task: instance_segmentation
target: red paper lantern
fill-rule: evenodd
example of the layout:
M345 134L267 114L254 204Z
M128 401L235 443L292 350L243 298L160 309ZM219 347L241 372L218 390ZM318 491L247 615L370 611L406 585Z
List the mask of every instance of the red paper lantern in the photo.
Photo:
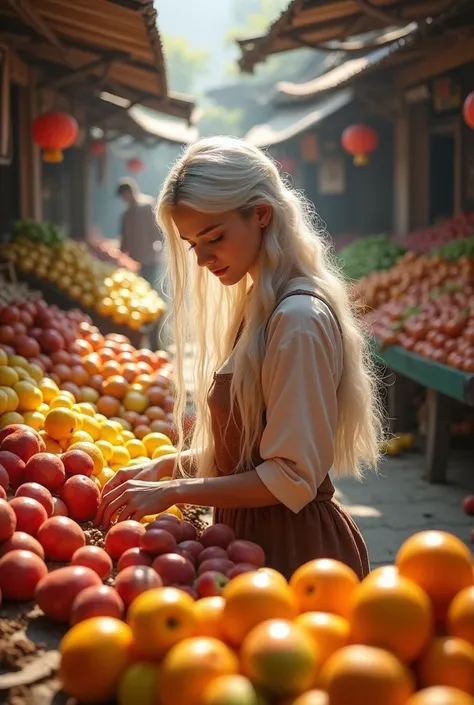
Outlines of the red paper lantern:
M136 174L140 172L144 169L144 164L142 160L138 158L132 158L127 161L127 165L126 165L129 172Z
M78 125L75 119L71 115L61 112L50 111L39 115L34 121L32 125L32 135L34 142L40 146L43 150L43 160L47 162L55 163L63 161L63 150L71 146L76 141L78 130Z
M471 92L466 98L464 102L463 109L463 116L466 123L471 129L474 129L474 92Z
M359 166L368 164L368 155L372 153L378 146L379 140L377 132L369 126L362 124L357 124L347 127L344 131L341 140L343 148L350 154L354 156L354 164Z
M102 157L105 151L105 142L101 140L94 140L91 144L90 151L92 156L95 157Z

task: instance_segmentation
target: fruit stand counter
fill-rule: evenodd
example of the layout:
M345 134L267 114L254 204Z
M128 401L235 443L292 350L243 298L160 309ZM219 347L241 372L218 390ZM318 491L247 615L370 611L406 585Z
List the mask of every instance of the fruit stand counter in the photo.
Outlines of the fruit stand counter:
M32 274L23 272L19 269L16 275L32 289L39 289L48 305L55 305L64 310L69 310L73 308L79 308L87 314L103 335L114 333L125 335L136 348L144 348L155 349L158 341L158 331L160 320L147 324L136 330L131 329L128 325L118 323L110 316L105 316L90 308L82 306L79 302L72 299L45 280L39 279Z
M421 356L398 346L392 346L384 350L377 349L376 354L390 370L396 373L396 383L388 387L388 403L390 417L393 421L394 431L403 428L409 398L407 392L407 379L427 388L427 406L428 410L426 452L426 479L431 482L445 482L450 440L451 400L457 400L469 406L474 406L474 374L464 372Z

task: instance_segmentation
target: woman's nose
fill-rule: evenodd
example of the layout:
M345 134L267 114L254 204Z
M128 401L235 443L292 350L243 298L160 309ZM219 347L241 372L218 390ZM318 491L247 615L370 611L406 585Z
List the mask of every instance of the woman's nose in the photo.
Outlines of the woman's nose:
M211 265L215 261L215 257L209 249L205 247L201 249L196 249L197 264L201 267L207 267Z

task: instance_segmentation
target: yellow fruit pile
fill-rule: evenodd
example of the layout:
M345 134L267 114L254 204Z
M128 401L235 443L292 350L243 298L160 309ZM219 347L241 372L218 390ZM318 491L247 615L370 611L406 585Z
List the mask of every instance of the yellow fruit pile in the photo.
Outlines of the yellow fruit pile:
M159 319L166 307L159 295L151 288L146 280L125 269L115 269L113 265L100 261L91 254L86 244L68 240L53 248L49 247L43 243L34 243L23 237L19 237L13 241L2 246L2 253L5 258L13 262L23 272L34 272L36 277L50 282L86 308L93 308L100 314L112 317L116 323L125 324L135 330L145 324Z
M93 404L85 402L77 403L71 392L60 389L51 378L44 376L43 369L18 355L8 355L0 348L0 428L10 424L26 424L39 432L45 443L47 451L58 455L71 448L80 448L90 455L94 463L94 476L98 478L101 486L120 468L140 463L176 452L169 437L160 432L150 432L139 441L132 432L127 421L123 419L110 419L98 412Z
M265 568L239 575L226 585L221 595L194 601L188 594L173 587L155 588L141 593L131 604L125 622L107 617L94 617L77 624L65 636L60 647L61 657L60 676L67 693L85 703L103 702L116 696L119 705L131 705L138 702L156 705L373 705L474 705L474 591L473 558L468 548L453 535L439 531L428 531L413 535L400 548L394 565L375 569L361 583L353 571L338 561L327 559L313 560L297 569L288 582L276 571Z

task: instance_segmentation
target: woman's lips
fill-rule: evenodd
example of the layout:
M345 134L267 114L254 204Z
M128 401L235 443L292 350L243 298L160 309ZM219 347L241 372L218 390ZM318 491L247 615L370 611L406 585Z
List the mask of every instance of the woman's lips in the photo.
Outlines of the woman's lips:
M215 276L219 277L226 273L229 267L224 267L226 268L219 269L212 272Z

